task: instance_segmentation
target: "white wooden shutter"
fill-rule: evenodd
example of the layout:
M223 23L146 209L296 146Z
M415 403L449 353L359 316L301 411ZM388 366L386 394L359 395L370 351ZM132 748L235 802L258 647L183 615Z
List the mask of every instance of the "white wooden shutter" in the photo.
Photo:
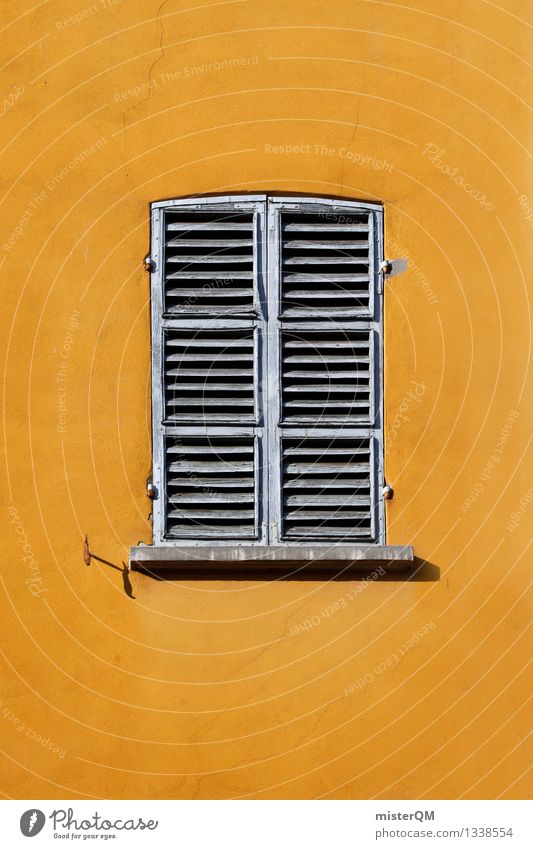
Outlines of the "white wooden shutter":
M376 206L303 199L271 198L269 216L269 294L278 300L275 330L270 326L270 374L278 374L279 385L272 395L281 399L276 410L270 410L269 456L274 470L271 497L278 501L273 507L272 540L281 545L308 541L328 543L355 541L373 543L384 541L384 519L381 495L382 467L381 309L379 263L381 252L381 210Z
M152 292L154 483L157 489L154 504L154 535L159 542L198 543L265 542L264 495L263 433L259 392L264 357L263 273L261 245L265 201L198 199L158 205L153 210L152 252L156 261Z
M154 543L159 544L250 544L291 545L299 543L384 542L384 519L381 495L382 467L381 298L379 293L382 217L379 205L342 203L335 201L257 196L187 200L153 204L152 253L156 263L152 284L154 483L158 494L154 503Z

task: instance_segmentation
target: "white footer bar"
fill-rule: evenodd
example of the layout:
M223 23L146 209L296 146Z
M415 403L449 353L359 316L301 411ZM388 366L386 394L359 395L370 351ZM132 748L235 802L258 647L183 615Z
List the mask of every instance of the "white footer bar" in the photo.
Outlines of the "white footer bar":
M0 802L2 845L6 847L31 846L37 847L82 845L128 847L158 847L162 849L307 849L365 849L369 847L405 847L419 849L455 846L474 847L508 847L514 849L533 846L530 803L523 801L278 801L106 800L100 801L12 800ZM36 836L35 843L28 844L28 838Z

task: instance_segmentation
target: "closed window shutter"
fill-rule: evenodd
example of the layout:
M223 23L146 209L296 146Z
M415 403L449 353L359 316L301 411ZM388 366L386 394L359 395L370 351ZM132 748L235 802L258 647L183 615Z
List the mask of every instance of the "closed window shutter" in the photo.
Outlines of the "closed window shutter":
M160 482L159 497L154 504L154 526L158 525L160 541L202 542L264 541L260 507L263 501L259 386L260 382L263 321L259 295L262 270L259 263L263 208L256 203L218 203L214 201L172 205L159 211L154 222L153 240L159 236L156 283L152 303L159 346L154 352L154 381L159 374L159 403L154 403L154 446L157 439L157 427L161 427L159 455L153 469Z
M265 544L384 542L384 515L380 494L382 477L381 299L379 295L379 260L381 256L381 211L378 206L262 196L257 198L188 200L153 205L152 251L157 267L152 279L154 479L159 494L154 503L154 534L156 543Z
M381 321L377 259L380 249L376 212L350 205L311 203L272 199L270 218L276 251L269 264L270 275L277 274L279 303L277 325L278 350L271 360L279 359L279 393L281 400L278 423L270 422L275 434L270 443L278 454L276 465L280 472L275 488L279 496L277 541L376 542L383 540L383 513L378 484L381 474L381 394L380 385Z

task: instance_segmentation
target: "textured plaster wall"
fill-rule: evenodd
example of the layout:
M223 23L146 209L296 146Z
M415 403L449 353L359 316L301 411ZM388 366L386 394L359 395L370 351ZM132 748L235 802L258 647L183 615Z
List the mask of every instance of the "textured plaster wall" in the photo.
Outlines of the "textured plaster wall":
M6 48L0 77L2 346L3 412L1 605L1 787L7 797L359 797L410 798L526 796L528 570L532 521L529 299L533 208L531 156L531 4L524 1L349 0L112 2L11 4L0 2ZM388 541L413 544L419 559L414 579L322 581L162 581L123 572L129 545L152 539L144 486L151 465L148 277L141 268L149 237L148 203L199 192L299 191L384 202L387 256L409 259L409 270L386 283L386 473L397 494L388 507ZM84 534L100 560L83 563Z

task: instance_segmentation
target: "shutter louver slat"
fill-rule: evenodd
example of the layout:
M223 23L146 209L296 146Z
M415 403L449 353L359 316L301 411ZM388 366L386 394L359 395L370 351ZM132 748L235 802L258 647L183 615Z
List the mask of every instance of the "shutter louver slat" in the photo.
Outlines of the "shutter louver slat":
M197 248L203 250L207 248L219 248L224 249L236 247L253 247L253 239L233 239L232 237L225 239L205 239L199 238L195 239L191 239L180 237L180 238L168 240L166 243L167 248ZM216 255L221 254L217 250Z
M321 384L311 383L305 386L299 386L287 387L285 390L286 393L301 393L324 392L330 393L332 390L331 384ZM353 387L339 386L333 387L333 391L337 393L344 393L353 395L354 391ZM369 372L360 372L358 376L369 378Z
M245 305L225 304L214 304L208 299L208 303L201 305L205 314L212 313L218 316L248 316L251 314L249 309ZM193 317L199 314L199 308L195 305L180 305L179 308L170 307L168 311L168 315L173 316L176 312L181 316Z
M215 494L198 494L200 495L185 493L170 497L169 501L174 504L194 504L198 503L206 505L204 509L206 512L211 504L228 504L249 502L251 500L250 495L243 495L234 493L218 492ZM231 468L230 472L234 471ZM211 515L209 512L207 515Z
M222 462L212 462L174 461L168 467L169 472L182 471L207 472L214 473L223 472L228 474L236 472L249 471L253 471L253 462L248 463L244 462L240 463L230 463L226 461Z
M239 456L245 454L253 454L254 450L253 445L240 445L235 446L227 444L224 444L219 446L225 457L232 454L238 454ZM203 446L199 446L189 445L187 453L190 454L204 454L205 450ZM181 448L178 446L169 446L167 450L168 454L177 453L181 453Z
M318 282L323 283L351 282L355 281L368 282L369 279L368 274L355 273L351 274L337 274L333 272L326 272L322 273L316 272L301 273L293 272L284 274L284 283L310 282L308 283ZM313 290L294 290L292 293L285 290L285 298L291 294L303 297ZM348 293L342 292L336 292L337 296L342 296L346 297L354 293L358 294L365 291L365 289L350 289ZM335 290L333 289L328 294L329 298L335 294Z
M305 290L294 290L286 293L285 298L289 300L297 300L301 304L315 299L323 301L325 293L311 289ZM329 301L336 301L340 300L345 301L347 298L346 293L341 291L330 291L327 296ZM352 289L349 296L353 298L361 297L365 297L365 290L361 289ZM337 309L336 303L332 303L329 308ZM332 282L332 277L324 282ZM310 279L304 282L315 282Z
M231 283L234 279L253 280L253 271L228 270L221 280L221 274L217 274L216 271L186 270L180 270L180 271L168 274L166 278L168 280L211 280L215 283ZM179 293L179 289L171 290L167 290L167 294L174 294Z
M175 375L200 378L198 377L208 377L213 374L209 365L203 371L201 368L195 369L173 369L166 372L167 375L171 376ZM218 377L223 377L246 376L253 377L253 371L244 369L217 369L216 373Z
M369 486L369 479L362 478L360 479L344 478L338 482L333 478L331 478L327 481L328 489L344 488L349 485L354 491L361 488ZM306 487L322 489L324 488L324 478L319 478L314 479L310 478L306 478ZM290 490L292 488L297 488L299 485L298 479L293 480L287 479L285 486L286 490Z
M300 220L294 222L290 222L285 225L285 231L292 232L315 232L334 233L340 231L351 232L361 232L368 233L368 225L365 223L348 223L340 222L324 223L315 221L321 215L316 213L308 214L304 213L303 216L296 215ZM336 217L331 213L327 213L333 217Z
M321 265L346 265L346 259L344 256L326 255L319 255L313 254L313 261ZM290 257L285 260L285 265L309 265L309 258L306 256L297 256L295 257ZM369 260L365 257L362 257L358 262L362 265L367 265ZM295 244L299 244L301 248L307 249L306 242L294 243ZM327 243L324 247L330 247ZM368 243L364 244L368 247Z
M293 249L316 250L321 250L356 251L370 248L368 240L341 240L335 239L324 241L318 241L314 239L307 239L302 241L296 240L283 240L283 247L284 251Z
M219 519L223 519L227 518L227 512L223 510L218 511L214 510L209 511L200 509L196 510L192 509L193 510L172 510L168 515L172 518L177 518L185 520L190 519L203 519L208 518ZM252 519L254 515L254 510L234 510L232 513L232 518L237 519Z
M195 231L230 231L243 230L252 231L251 215L245 216L250 220L246 223L237 223L237 219L242 216L232 213L227 214L214 212L212 213L198 213L198 217L207 216L203 222L194 220L194 221L181 220L171 221L167 224L167 231L184 231L188 232Z
M319 463L315 461L311 463L288 463L285 470L290 474L304 474L309 473L330 475L335 473L358 472L364 472L368 471L367 465L363 464L358 465L352 464L340 464L332 462L325 463L321 460Z
M174 263L200 264L207 265L216 263L219 264L225 263L228 264L236 264L249 262L249 258L247 256L237 255L223 255L218 252L211 256L209 255L188 255L170 256L167 258L167 262Z
M253 340L244 338L234 339L225 337L221 339L214 338L212 337L206 340L192 336L183 335L183 336L170 339L168 342L169 347L180 347L188 348L193 340L195 348L201 348L206 347L211 349L218 348L223 348L225 351L234 347L238 348L253 347Z

